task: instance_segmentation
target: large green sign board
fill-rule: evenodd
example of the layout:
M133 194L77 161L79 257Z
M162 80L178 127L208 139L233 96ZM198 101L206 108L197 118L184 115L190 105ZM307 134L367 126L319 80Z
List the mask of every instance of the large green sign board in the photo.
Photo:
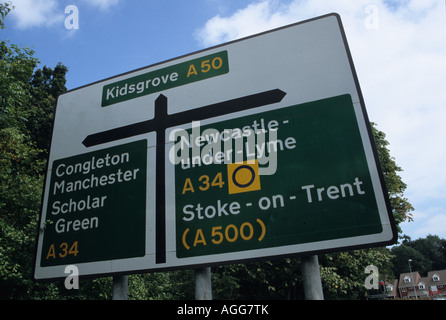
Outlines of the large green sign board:
M147 144L146 139L135 142L54 161L49 190L49 196L41 256L42 266L50 266L143 256L145 252L145 240Z
M64 278L67 264L77 265L80 275L105 275L165 270L324 252L391 244L396 238L395 226L380 167L367 114L340 17L336 14L329 14L152 65L66 92L58 97L39 225L34 274L36 279Z
M345 95L239 118L201 127L200 137L200 158L191 156L176 166L176 200L177 256L181 258L187 257L299 244L379 233L382 228L371 179L351 97ZM234 163L237 148L234 142L229 148L224 148L224 141L234 140L244 135L241 147L245 156L253 155L256 161ZM220 145L220 154L214 153L212 164L202 152L216 139ZM275 166L275 173L270 175L259 175L259 162L263 162L265 166ZM249 146L254 140L248 141L249 135L255 135L255 144ZM277 134L272 141L270 133L273 129ZM197 136L192 136L192 142L197 142Z

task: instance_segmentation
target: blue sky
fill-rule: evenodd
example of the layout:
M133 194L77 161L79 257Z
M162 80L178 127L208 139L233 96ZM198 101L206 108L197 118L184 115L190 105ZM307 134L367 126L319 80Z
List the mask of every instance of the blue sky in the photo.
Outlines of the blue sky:
M402 224L403 232L415 239L434 233L446 239L446 149L443 141L445 136L446 98L444 87L446 80L446 13L444 0L329 0L123 0L11 0L16 8L6 19L6 29L0 31L2 41L8 39L12 43L33 48L42 65L53 67L60 61L68 67L67 88L71 89L122 73L228 41L331 12L338 12L342 18L361 85L370 119L378 124L378 129L386 133L391 154L404 170L400 175L408 185L405 195L415 208L414 222ZM76 6L79 14L79 29L66 29L66 20L71 18L72 11L64 12L68 5Z
M45 0L23 1L11 1L16 5L16 9L7 20L8 28L3 31L5 37L13 42L32 47L43 64L51 66L60 61L69 68L70 72L67 76L67 88L73 88L137 68L145 66L200 49L200 45L194 38L194 32L211 17L227 10L234 11L234 3L240 5L249 1L229 1L224 5L219 5L217 1L208 0L190 1L140 0L98 1L69 0L57 1ZM79 12L79 29L66 30L64 21L71 15L64 12L67 5L75 5ZM44 3L52 9L44 13L47 18L43 21L32 22L28 17L33 15L33 3ZM21 12L21 6L28 6L30 13Z

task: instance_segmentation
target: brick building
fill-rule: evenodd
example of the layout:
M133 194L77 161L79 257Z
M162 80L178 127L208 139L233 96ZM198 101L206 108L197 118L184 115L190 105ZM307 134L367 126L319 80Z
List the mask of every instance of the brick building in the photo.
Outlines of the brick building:
M388 298L400 298L404 299L417 298L427 298L446 297L446 270L440 270L436 271L429 271L426 277L422 277L416 270L411 273L405 273L401 274L398 280L390 281L386 283Z

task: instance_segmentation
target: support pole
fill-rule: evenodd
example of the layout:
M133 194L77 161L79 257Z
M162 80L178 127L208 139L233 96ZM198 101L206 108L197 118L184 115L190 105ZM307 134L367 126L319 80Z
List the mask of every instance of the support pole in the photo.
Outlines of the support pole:
M113 276L112 301L113 300L127 300L128 296L128 275L124 275L122 276Z
M319 264L317 255L312 256L304 257L302 259L301 270L303 277L303 281L305 300L324 300L321 281L320 274Z
M195 269L195 299L198 300L212 300L212 296L211 273L211 268L209 267L207 268L203 268Z

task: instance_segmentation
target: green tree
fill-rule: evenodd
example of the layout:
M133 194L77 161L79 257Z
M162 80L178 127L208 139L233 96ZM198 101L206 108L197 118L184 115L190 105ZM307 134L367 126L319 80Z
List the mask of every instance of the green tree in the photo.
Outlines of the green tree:
M20 49L14 45L9 46L3 40L0 44L0 183L0 267L2 295L7 294L20 295L32 280L31 270L35 239L37 214L39 213L41 189L43 178L37 173L43 170L45 163L37 158L40 152L26 134L26 121L29 117L28 107L31 102L28 83L32 76L37 61L33 56L32 50L26 49Z
M386 139L385 133L377 129L376 124L371 123L376 147L384 177L385 184L387 188L393 215L395 219L400 237L402 232L399 224L405 221L409 222L414 220L411 212L415 209L413 207L404 196L404 191L406 190L407 186L398 174L398 172L404 171L396 163L394 158L390 155L390 151L388 148L389 143Z
M4 3L0 3L0 29L4 29L5 27L4 21L7 14L14 8L11 3L12 2L8 2Z
M54 69L49 68L45 66L41 69L36 70L30 82L31 87L30 91L33 103L29 111L30 112L30 116L27 122L27 129L30 135L30 138L35 142L37 147L44 152L40 155L43 159L47 158L51 137L52 123L56 101L59 94L66 91L66 81L65 76L68 70L68 68L59 62Z
M35 244L43 183L43 173L46 165L45 150L38 146L37 136L42 133L31 134L34 127L33 123L45 123L39 120L44 115L35 111L42 106L40 100L36 99L32 81L36 82L34 70L39 62L34 56L33 50L26 48L21 48L1 40L0 45L0 275L0 298L24 298L48 296L54 295L57 290L56 286L50 285L35 284L32 275ZM9 3L0 4L1 22L2 28L5 16L12 8ZM53 91L46 95L47 97L57 93ZM50 130L51 125L47 123L46 131Z
M285 258L271 261L255 262L222 267L222 270L227 271L224 274L226 278L232 280L232 297L223 297L221 298L244 299L287 299L296 296L297 284L301 282L300 267L300 259Z
M405 245L402 245L397 247L392 248L392 253L394 256L393 261L394 269L394 273L397 275L409 272L409 267L408 260L411 259L411 267L413 271L417 271L421 274L424 274L424 272L430 270L431 265L420 252L415 249Z
M20 48L14 44L9 45L4 41L0 41L0 102L1 106L0 113L0 128L5 128L12 127L17 128L22 132L26 132L26 122L30 115L29 109L31 98L29 91L29 81L32 79L33 71L39 61L33 57L34 51L28 48Z
M442 239L435 235L429 235L425 238L421 238L414 241L409 240L405 241L400 245L392 248L394 271L396 275L403 273L409 272L408 259L412 260L411 265L413 271L418 271L423 276L427 275L427 271L441 270L446 268L446 240Z
M441 238L436 235L429 235L425 238L422 238L406 243L406 245L418 251L429 261L431 266L429 271L446 269L446 240Z
M21 295L32 282L32 258L34 254L34 248L38 214L40 207L40 198L43 179L35 175L35 171L41 171L44 164L37 159L38 152L20 131L16 128L2 128L0 132L0 271L1 277L0 282L3 292L0 296L9 295Z
M389 280L394 278L393 272L392 257L389 250L385 248L374 248L336 253L324 255L320 257L321 272L321 276L324 292L325 299L364 299L368 293L364 284L367 276L364 272L367 266L373 265L378 268L380 276L380 280Z

